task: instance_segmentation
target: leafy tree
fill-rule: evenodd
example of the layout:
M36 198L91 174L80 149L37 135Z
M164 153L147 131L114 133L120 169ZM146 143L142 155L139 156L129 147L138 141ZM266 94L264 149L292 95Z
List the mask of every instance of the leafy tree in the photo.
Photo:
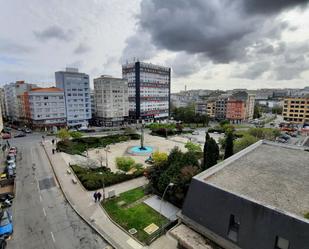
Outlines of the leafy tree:
M245 135L241 138L238 139L234 141L234 152L236 153L242 150L258 141L259 139L251 135L247 134L248 135Z
M81 132L75 131L70 131L69 134L72 138L81 138L83 135Z
M116 161L117 168L121 170L126 172L130 170L135 163L134 159L133 159L130 157L118 157L117 156Z
M274 106L272 109L272 113L275 114L282 114L282 113L283 109L282 111L283 108L279 106Z
M226 125L230 124L229 120L223 120L221 121L220 121L219 125L222 127Z
M155 151L152 155L152 159L154 160L154 164L159 166L163 164L167 161L168 157L167 153L163 152L156 151L156 153Z
M225 150L224 159L226 159L233 155L234 151L233 153L234 148L232 147L234 147L233 140L233 134L232 132L228 132L226 136L225 143Z
M65 141L69 139L70 138L70 134L68 130L64 128L63 128L59 130L57 134L57 137L61 139L61 141Z
M190 141L189 141L185 144L185 148L189 151L194 152L201 152L202 150L199 144L196 144Z
M256 119L260 118L262 115L261 114L261 110L260 106L256 105L254 107L254 111L253 118Z

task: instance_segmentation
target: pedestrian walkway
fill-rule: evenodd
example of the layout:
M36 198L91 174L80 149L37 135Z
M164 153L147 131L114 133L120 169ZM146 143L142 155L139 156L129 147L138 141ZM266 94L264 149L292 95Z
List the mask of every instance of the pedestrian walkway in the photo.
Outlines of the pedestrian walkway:
M108 216L98 203L94 203L93 198L93 192L87 191L79 184L74 184L72 180L75 178L73 174L68 173L68 167L61 155L61 153L52 154L52 145L50 141L45 141L43 145L52 165L55 174L65 196L77 213L106 239L113 247L121 249L142 249L146 248L157 249L175 249L177 248L175 240L167 236L163 236L157 240L148 247L144 246L130 236L114 223L110 220ZM122 183L106 188L106 193L111 190L115 190L116 195L128 190L145 184L146 182L145 178L139 178L134 180Z

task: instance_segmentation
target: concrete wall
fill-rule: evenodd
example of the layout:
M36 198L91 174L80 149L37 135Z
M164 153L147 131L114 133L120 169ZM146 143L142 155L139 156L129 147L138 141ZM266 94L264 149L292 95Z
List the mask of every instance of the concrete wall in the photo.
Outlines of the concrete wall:
M265 207L238 196L232 194L205 183L196 179L193 179L183 207L182 214L187 217L225 239L229 240L227 236L229 225L230 215L232 214L240 218L239 236L237 245L243 249L275 249L276 235L289 240L290 244L289 249L309 249L309 223L289 216L267 207Z

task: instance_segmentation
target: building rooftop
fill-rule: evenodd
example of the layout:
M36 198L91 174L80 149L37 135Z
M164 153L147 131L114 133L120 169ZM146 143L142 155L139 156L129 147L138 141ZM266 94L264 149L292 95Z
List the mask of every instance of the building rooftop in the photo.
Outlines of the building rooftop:
M50 92L63 92L63 89L55 87L51 87L47 88L33 88L32 87L31 92L43 92L41 93L47 92L45 93Z
M199 174L196 178L209 184L250 200L279 211L303 218L305 213L309 211L309 152L306 147L284 145L266 141L260 141L220 163L210 169Z

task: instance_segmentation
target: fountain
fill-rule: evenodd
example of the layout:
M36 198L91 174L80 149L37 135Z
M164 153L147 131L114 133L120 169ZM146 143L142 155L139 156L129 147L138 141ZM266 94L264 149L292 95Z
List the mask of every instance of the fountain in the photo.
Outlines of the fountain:
M144 126L142 123L141 129L141 133L140 146L134 146L129 149L128 152L132 154L139 155L143 155L148 154L153 152L153 148L150 146L144 146Z

